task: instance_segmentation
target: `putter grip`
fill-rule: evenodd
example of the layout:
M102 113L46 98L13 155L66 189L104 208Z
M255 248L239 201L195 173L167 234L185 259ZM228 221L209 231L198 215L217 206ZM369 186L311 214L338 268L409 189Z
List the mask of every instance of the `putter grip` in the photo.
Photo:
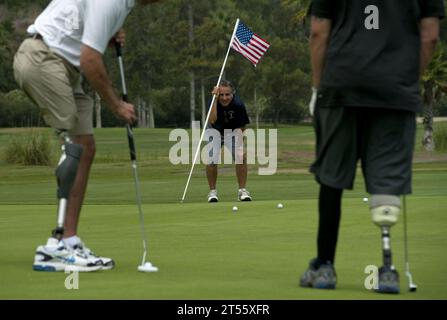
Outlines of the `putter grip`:
M122 48L120 43L116 42L115 41L115 45L117 57L122 57Z

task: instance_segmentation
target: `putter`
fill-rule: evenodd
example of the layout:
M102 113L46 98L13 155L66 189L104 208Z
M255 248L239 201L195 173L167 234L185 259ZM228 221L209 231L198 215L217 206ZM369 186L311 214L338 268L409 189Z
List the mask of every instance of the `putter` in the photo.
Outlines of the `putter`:
M136 150L134 140L133 131L131 125L128 123L126 127L127 131L128 142L133 171L134 178L135 184L136 196L139 215L144 252L141 265L138 266L138 271L143 272L157 272L158 268L151 263L146 260L148 249L148 243L144 226L144 218L142 210L140 189L137 169ZM119 66L121 78L122 88L122 95L123 101L128 102L128 98L126 85L124 71L124 67L122 55L122 49L120 43L115 43Z
M403 196L403 209L404 239L404 246L405 266L405 273L408 279L409 283L409 291L414 293L417 289L417 285L413 282L413 278L411 273L410 270L408 256L408 248L407 229L407 225L406 204L406 196Z

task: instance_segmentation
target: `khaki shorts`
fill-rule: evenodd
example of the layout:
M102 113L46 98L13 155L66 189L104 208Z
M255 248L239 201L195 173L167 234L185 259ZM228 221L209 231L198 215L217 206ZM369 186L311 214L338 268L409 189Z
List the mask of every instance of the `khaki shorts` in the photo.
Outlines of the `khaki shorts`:
M48 47L42 40L29 38L22 43L14 58L13 66L15 79L20 87L41 109L45 122L54 129L68 130L70 135L89 135L93 134L93 101L90 97L86 95L81 86L81 77L79 71L64 59L53 52Z

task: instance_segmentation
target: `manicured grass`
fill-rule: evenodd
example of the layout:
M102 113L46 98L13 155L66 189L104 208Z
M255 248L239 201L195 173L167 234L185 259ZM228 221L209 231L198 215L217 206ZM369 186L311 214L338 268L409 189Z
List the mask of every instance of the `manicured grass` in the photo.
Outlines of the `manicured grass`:
M160 268L159 273L145 274L136 271L142 256L142 247L132 174L124 129L105 129L97 131L97 162L93 165L88 193L82 214L80 233L89 246L99 253L114 258L118 264L115 270L80 275L80 290L66 290L64 284L66 273L34 273L31 268L35 248L46 241L56 220L54 168L13 166L0 162L0 272L0 299L447 299L447 276L444 270L446 265L447 229L447 162L443 160L444 154L429 155L418 147L415 156L414 195L408 197L409 246L411 271L419 287L416 293L407 293L407 280L404 274L402 222L392 229L392 243L395 263L401 275L401 295L389 296L379 295L365 289L363 284L367 275L363 272L367 265L381 265L380 231L371 222L368 207L361 201L365 195L362 177L358 175L355 190L345 192L337 258L338 288L334 291L303 289L298 286L298 279L315 253L318 185L306 170L313 157L313 132L311 126L281 128L278 132L278 174L271 176L258 176L256 166L251 166L248 186L255 199L252 203L236 203L236 183L233 166L223 166L219 174L219 194L222 202L210 205L204 202L207 192L203 166L197 166L184 204L179 203L190 167L186 165L172 166L168 160L169 148L175 143L168 141L169 129L135 130L145 217L149 240L149 260ZM17 134L17 130L0 130L0 153L11 134ZM236 214L230 210L235 204L240 208ZM275 208L279 202L284 203L284 210Z

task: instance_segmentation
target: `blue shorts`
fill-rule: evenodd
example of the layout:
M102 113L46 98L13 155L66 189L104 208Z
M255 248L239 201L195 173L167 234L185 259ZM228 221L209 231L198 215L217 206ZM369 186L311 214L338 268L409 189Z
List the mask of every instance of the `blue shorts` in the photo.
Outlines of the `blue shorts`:
M232 159L231 163L239 164L243 164L244 152L244 142L243 134L242 130L238 129L233 131L229 130L225 130L224 134L219 133L219 131L212 129L206 129L211 130L212 136L207 135L208 140L208 144L206 146L206 150L208 157L206 164L221 164L221 154L222 146L225 146L227 150L231 151L231 155ZM230 164L228 159L224 156L223 164Z

